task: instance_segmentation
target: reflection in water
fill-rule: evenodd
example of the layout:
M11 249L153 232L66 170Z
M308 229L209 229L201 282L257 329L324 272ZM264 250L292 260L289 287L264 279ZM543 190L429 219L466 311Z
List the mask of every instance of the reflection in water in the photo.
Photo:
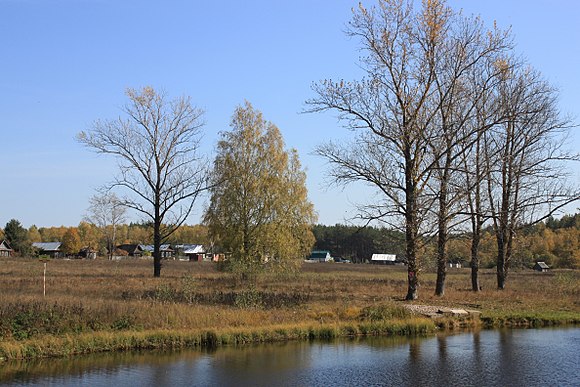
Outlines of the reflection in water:
M578 353L580 346L580 328L564 329L486 331L428 338L373 338L342 340L330 342L296 342L253 346L221 348L213 352L188 350L180 352L157 352L102 354L68 359L4 363L0 365L0 383L9 385L110 386L333 386L371 385L420 386L540 386L545 385L580 386L580 367Z

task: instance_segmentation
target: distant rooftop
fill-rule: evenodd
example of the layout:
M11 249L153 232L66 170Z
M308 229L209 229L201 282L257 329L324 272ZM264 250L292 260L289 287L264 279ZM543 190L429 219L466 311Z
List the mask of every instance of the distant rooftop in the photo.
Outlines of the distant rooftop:
M59 250L61 246L61 242L36 242L32 243L32 246L43 251L59 251Z

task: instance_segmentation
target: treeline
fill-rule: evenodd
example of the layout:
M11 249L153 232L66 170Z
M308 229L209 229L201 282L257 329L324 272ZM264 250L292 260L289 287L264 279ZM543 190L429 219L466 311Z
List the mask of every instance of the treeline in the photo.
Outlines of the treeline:
M530 268L537 262L542 261L555 268L580 269L580 214L566 215L559 219L550 217L545 222L523 228L515 239L512 266L516 268ZM405 261L405 237L403 233L385 228L347 226L338 224L333 226L317 225L312 228L316 239L315 250L329 250L333 256L349 259L353 262L363 263L369 260L374 253L396 254L399 260ZM459 263L465 266L469 266L471 251L471 235L467 233L454 233L449 239L448 254L450 263ZM485 268L492 268L496 266L497 246L493 229L490 227L483 230L480 244L481 266ZM436 240L426 241L420 253L424 269L434 271L437 265L437 250Z
M369 261L374 253L395 254L400 258L404 258L404 244L405 238L403 233L385 228L348 226L338 224L333 226L318 225L314 226L312 230L316 240L314 249L319 250L326 250L330 251L333 257L338 257L350 260L355 263L363 263Z

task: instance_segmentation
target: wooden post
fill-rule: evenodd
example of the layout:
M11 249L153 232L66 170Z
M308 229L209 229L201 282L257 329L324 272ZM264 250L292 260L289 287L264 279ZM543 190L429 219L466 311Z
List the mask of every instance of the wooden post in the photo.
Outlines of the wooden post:
M46 272L47 264L48 263L44 262L44 266L43 281L43 297L47 296L46 295Z
M47 262L50 260L46 258L41 258L40 261L43 262L44 266L43 275L43 297L47 296L46 295L46 280Z

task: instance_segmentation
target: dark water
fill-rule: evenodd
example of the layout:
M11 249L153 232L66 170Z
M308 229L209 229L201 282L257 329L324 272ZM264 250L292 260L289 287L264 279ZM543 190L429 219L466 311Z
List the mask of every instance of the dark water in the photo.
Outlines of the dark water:
M109 354L67 359L6 363L0 364L0 383L8 386L29 385L56 386L107 386L111 387L132 386L527 386L580 386L580 328L563 329L517 330L486 331L418 339L390 338L373 338L327 342L274 344L237 348L222 348L212 352L188 350L175 353L151 353Z

